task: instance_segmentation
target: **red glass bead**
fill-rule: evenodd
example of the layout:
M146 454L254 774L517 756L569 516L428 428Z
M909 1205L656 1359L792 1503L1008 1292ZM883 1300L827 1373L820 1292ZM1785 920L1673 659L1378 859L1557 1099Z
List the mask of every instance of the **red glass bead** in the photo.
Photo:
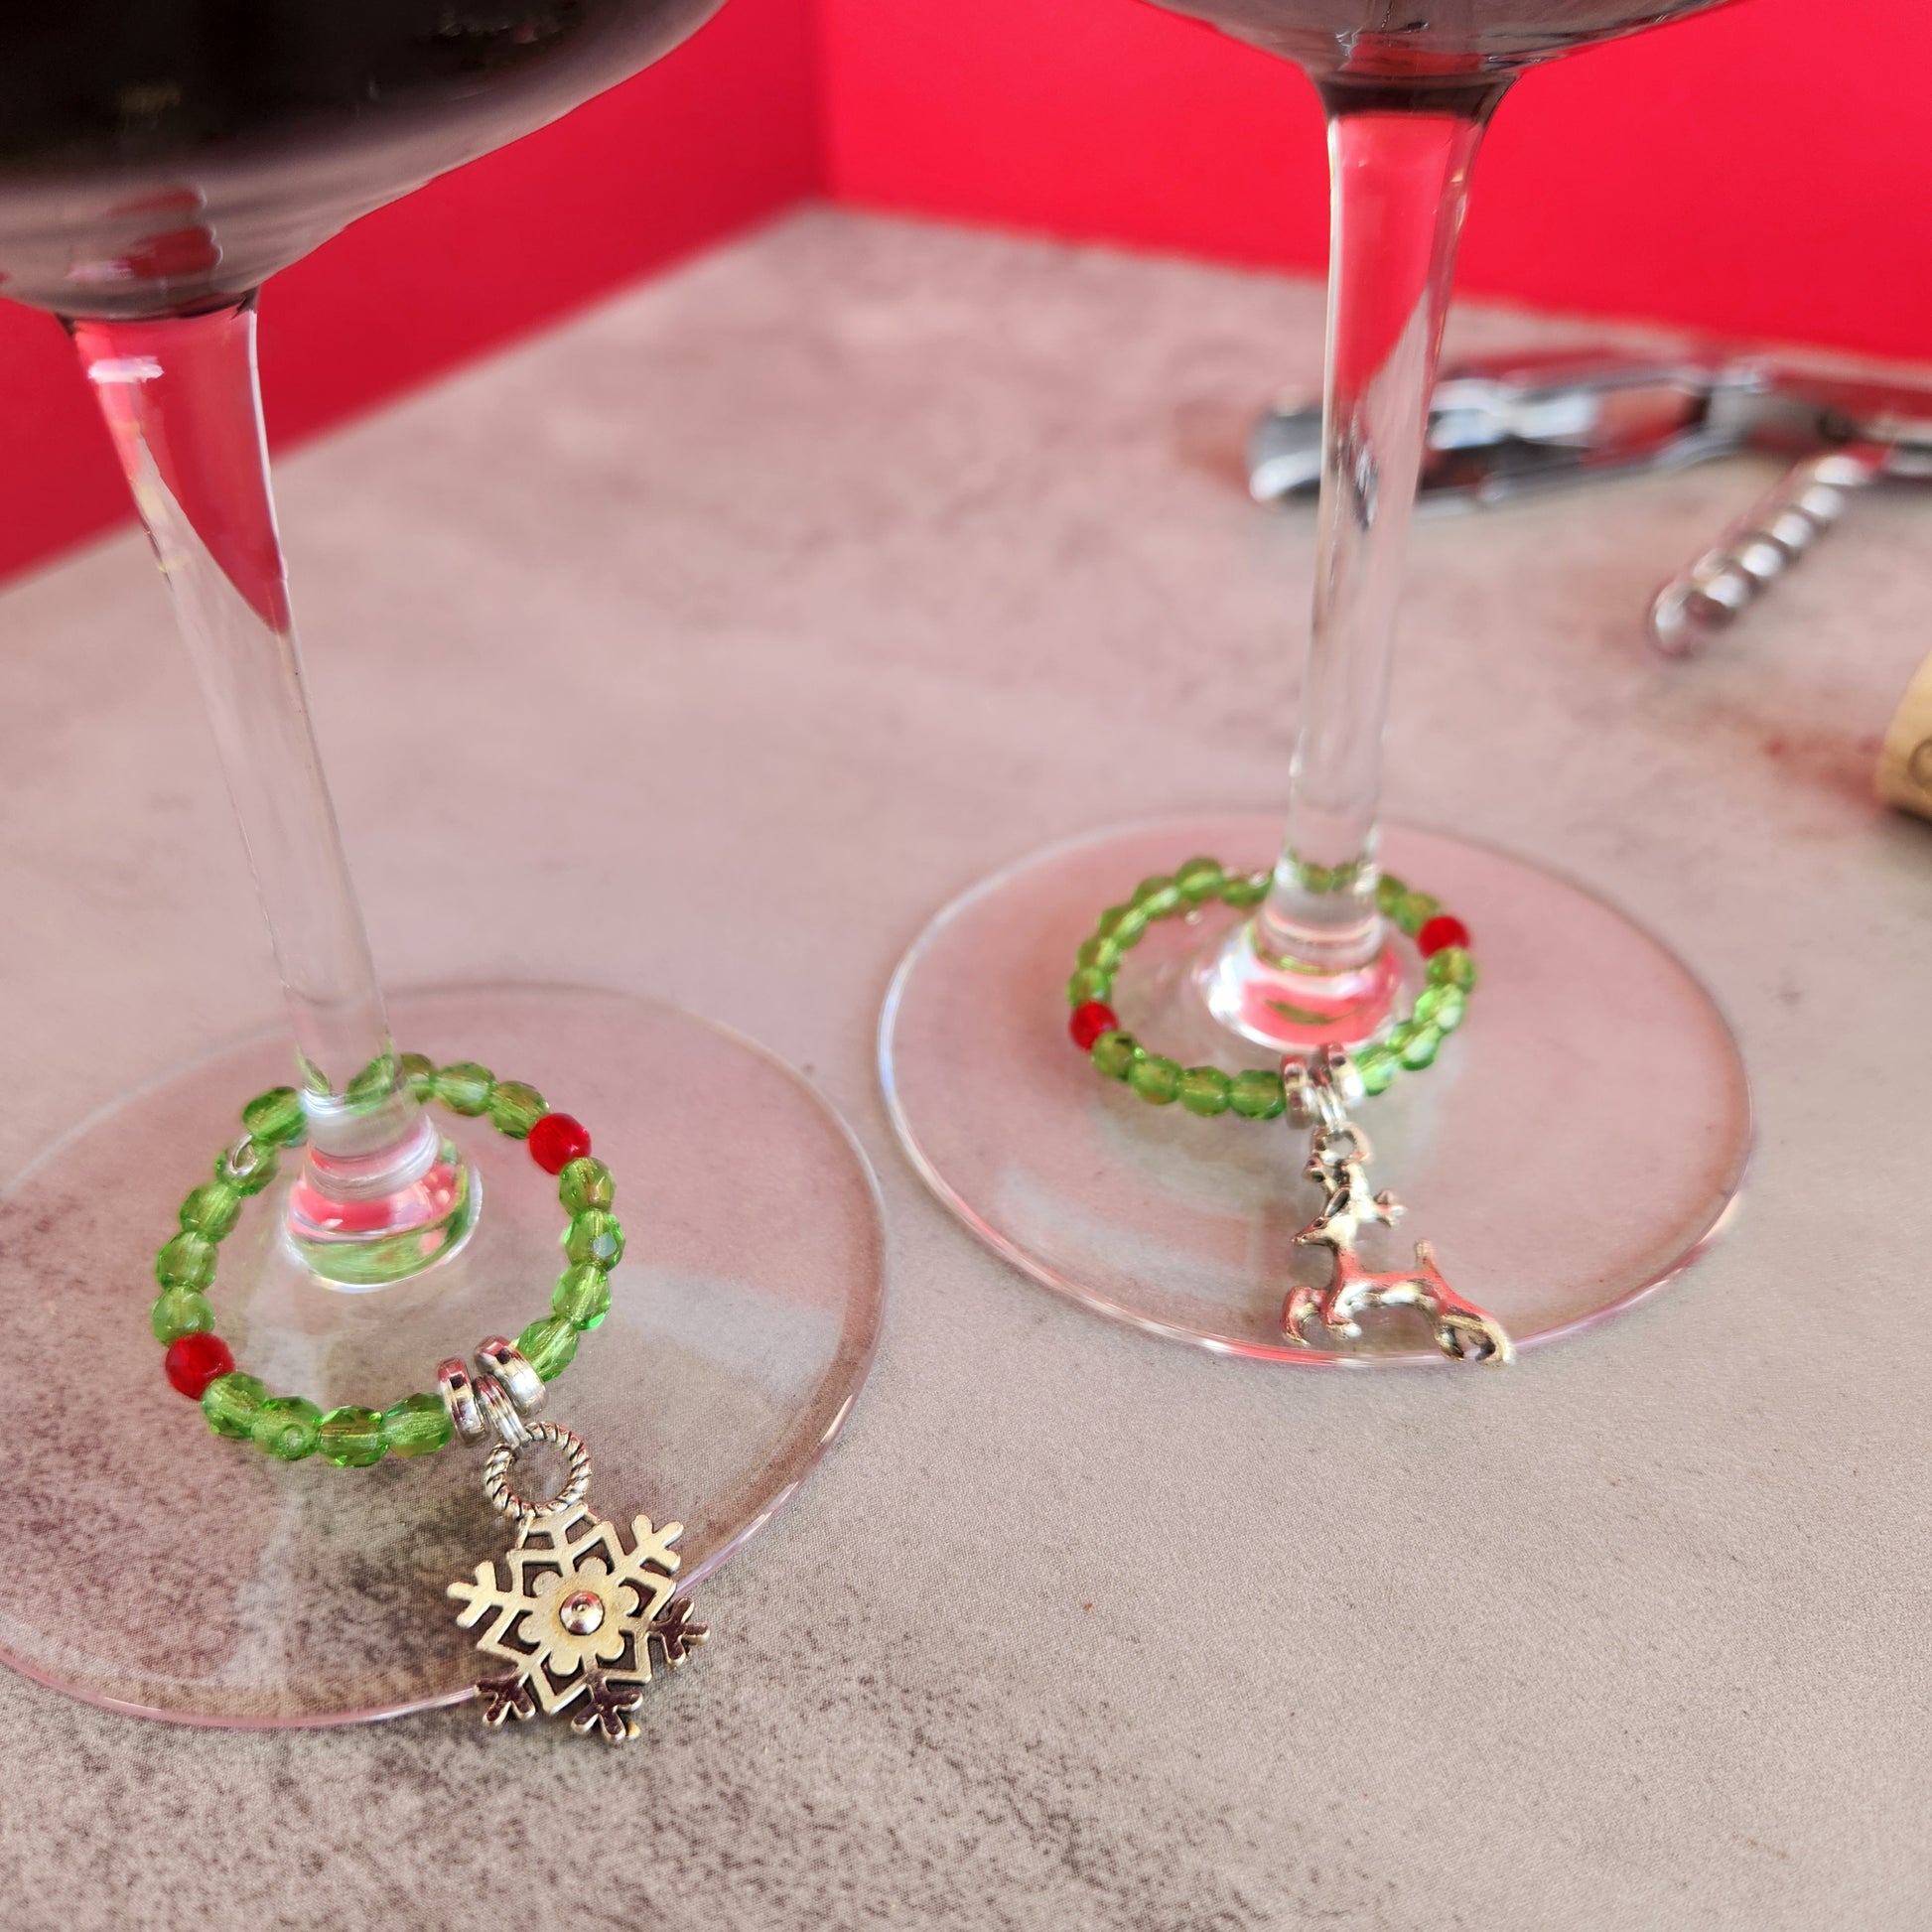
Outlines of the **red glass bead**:
M1113 1011L1103 1003L1091 1000L1074 1009L1070 1017L1069 1032L1076 1044L1084 1051L1090 1050L1097 1039L1106 1033L1119 1030L1119 1021Z
M540 1117L529 1130L527 1144L531 1157L541 1169L552 1174L558 1174L571 1161L589 1156L592 1148L591 1136L581 1123L567 1114L551 1113Z
M173 1387L191 1400L199 1401L210 1383L234 1370L235 1362L228 1345L217 1335L206 1331L183 1335L169 1346L164 1360L165 1371Z
M1428 957L1448 947L1469 948L1470 938L1467 929L1457 918L1441 913L1427 921L1418 932L1416 944L1422 955Z

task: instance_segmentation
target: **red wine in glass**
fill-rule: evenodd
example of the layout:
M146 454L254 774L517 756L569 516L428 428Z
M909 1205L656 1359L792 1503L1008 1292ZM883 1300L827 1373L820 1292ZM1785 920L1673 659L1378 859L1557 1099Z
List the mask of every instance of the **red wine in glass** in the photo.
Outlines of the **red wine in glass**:
M1406 83L1420 90L1486 75L1504 79L1524 68L1601 40L1618 37L1722 4L1727 0L1456 0L1421 5L1412 0L1156 0L1164 7L1210 22L1231 35L1296 62L1320 82Z
M64 0L63 5L14 8L0 25L0 294L63 314L110 317L179 313L245 293L355 217L460 164L522 135L653 62L709 17L719 0Z

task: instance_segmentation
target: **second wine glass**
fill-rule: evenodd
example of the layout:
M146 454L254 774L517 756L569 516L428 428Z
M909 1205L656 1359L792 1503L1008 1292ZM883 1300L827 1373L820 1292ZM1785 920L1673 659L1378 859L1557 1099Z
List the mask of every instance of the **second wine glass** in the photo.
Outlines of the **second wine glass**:
M1663 944L1583 888L1490 848L1378 823L1384 731L1402 569L1427 432L1427 413L1472 164L1491 113L1524 69L1577 48L1705 8L1714 0L1469 0L1408 12L1358 0L1172 0L1172 5L1305 68L1327 113L1332 219L1319 540L1287 830L1236 814L1102 833L1018 863L942 911L899 966L881 1025L881 1073L900 1138L934 1192L995 1248L1040 1280L1135 1325L1228 1353L1349 1367L1438 1358L1412 1325L1393 1315L1350 1341L1284 1327L1284 1290L1321 1264L1296 1241L1302 1150L1280 1130L1282 1060L1332 1043L1355 1051L1379 1164L1456 1284L1525 1345L1574 1331L1637 1301L1675 1275L1716 1231L1740 1181L1750 1138L1747 1087L1733 1040L1712 999Z

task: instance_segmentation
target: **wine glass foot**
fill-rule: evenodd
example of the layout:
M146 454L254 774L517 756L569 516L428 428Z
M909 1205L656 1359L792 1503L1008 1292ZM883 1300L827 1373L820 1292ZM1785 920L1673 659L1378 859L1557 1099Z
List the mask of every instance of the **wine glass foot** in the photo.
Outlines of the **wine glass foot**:
M35 1164L0 1201L0 1278L17 1371L5 1397L11 1512L31 1529L0 1573L0 1661L76 1698L144 1716L249 1727L372 1720L470 1697L478 1660L443 1589L506 1548L507 1531L482 1495L482 1453L453 1443L438 1454L359 1469L273 1461L249 1445L217 1439L167 1381L146 1318L154 1253L250 1096L286 1076L287 1036L276 1034L214 1055L95 1115ZM546 1414L582 1435L597 1462L591 1502L604 1515L683 1522L681 1587L699 1582L769 1518L810 1471L846 1416L870 1364L885 1283L881 1213L869 1164L838 1117L803 1081L756 1045L673 1008L616 993L564 987L477 986L399 995L388 1003L398 1044L444 1061L471 1057L532 1085L586 1123L614 1175L628 1242L607 1316L551 1391ZM462 1249L379 1293L345 1294L304 1269L281 1229L288 1178L250 1202L226 1241L210 1301L240 1367L279 1391L381 1408L435 1385L438 1362L546 1314L562 1259L556 1185L518 1142L435 1112L483 1181L483 1211Z
M1149 1105L1122 1083L1102 1077L1068 1038L1063 984L1097 915L1145 879L1204 853L1239 871L1268 864L1280 823L1257 815L1228 815L1105 832L1034 855L971 890L938 914L899 964L880 1026L881 1076L897 1131L920 1175L971 1230L1028 1274L1094 1310L1149 1331L1225 1353L1284 1363L1362 1366L1442 1361L1424 1323L1401 1310L1365 1318L1360 1343L1297 1347L1281 1331L1285 1297L1297 1283L1322 1283L1323 1257L1294 1243L1320 1200L1302 1173L1308 1138L1284 1125ZM1481 977L1465 1022L1429 1071L1407 1074L1357 1112L1374 1144L1376 1184L1393 1188L1409 1211L1389 1253L1402 1263L1426 1239L1453 1288L1497 1317L1520 1350L1578 1331L1632 1306L1674 1278L1716 1234L1740 1186L1751 1137L1747 1081L1732 1035L1708 993L1662 943L1588 892L1491 849L1391 826L1381 848L1387 869L1445 901L1469 926ZM1201 996L1201 972L1239 916L1217 904L1150 926L1117 978L1112 1005L1150 1051L1230 1070L1271 1064L1271 1052L1218 1025Z
M420 1173L368 1200L334 1198L317 1187L310 1162L284 1191L286 1237L303 1263L315 1275L349 1293L384 1288L433 1268L454 1255L474 1231L482 1203L482 1182L461 1151L426 1110L417 1137L423 1144Z

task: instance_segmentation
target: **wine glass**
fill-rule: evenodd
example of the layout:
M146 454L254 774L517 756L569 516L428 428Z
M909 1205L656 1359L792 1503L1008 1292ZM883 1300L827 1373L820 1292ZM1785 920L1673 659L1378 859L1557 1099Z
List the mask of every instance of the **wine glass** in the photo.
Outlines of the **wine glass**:
M1152 1053L1238 1077L1331 1042L1417 1068L1359 1110L1377 1153L1376 1180L1396 1188L1456 1289L1495 1315L1520 1347L1574 1331L1631 1305L1676 1275L1714 1234L1739 1186L1750 1138L1747 1086L1731 1035L1706 991L1661 943L1586 890L1503 853L1432 832L1377 826L1384 722L1401 575L1468 175L1489 115L1525 69L1583 46L1702 10L1714 0L1161 0L1305 69L1325 109L1333 196L1317 579L1284 840L1269 820L1238 814L1104 832L1022 860L944 908L900 962L881 1021L881 1076L899 1137L928 1184L979 1236L1039 1280L1114 1317L1218 1351L1288 1363L1359 1366L1441 1359L1412 1318L1388 1311L1356 1338L1288 1330L1285 1290L1321 1281L1324 1260L1294 1240L1315 1204L1300 1173L1304 1142L1228 1109L1226 1082L1205 1079L1202 1118L1148 1104L1069 1045L1063 991L1105 909L1139 903L1185 914L1150 923L1096 1012L1074 1016L1081 1047L1110 1020ZM1393 1031L1425 970L1436 900L1472 936L1482 981L1462 1033ZM1200 855L1226 866L1235 888L1192 906L1174 877Z
M249 0L214 10L183 0L109 0L88 9L32 9L0 27L0 290L66 322L132 487L201 684L285 988L307 1147L223 1242L213 1309L240 1366L280 1391L385 1408L436 1384L437 1363L545 1314L559 1267L557 1185L491 1124L427 1113L397 1047L513 1076L589 1126L632 1225L608 1318L553 1405L593 1446L611 1495L686 1526L683 1578L702 1577L787 1497L838 1428L869 1362L883 1279L877 1195L863 1154L822 1100L752 1043L655 1002L578 986L456 986L385 1001L377 984L307 707L265 461L256 377L254 294L264 279L369 209L559 115L665 54L709 18L719 0ZM361 1469L278 1465L212 1435L167 1380L144 1313L157 1251L255 1093L288 1078L287 1036L261 1035L167 1076L85 1121L15 1181L0 1208L0 1273L26 1376L6 1396L14 1514L34 1528L0 1578L0 1657L61 1690L120 1709L213 1724L306 1724L383 1715L469 1696L474 1669L441 1584L472 1569L491 1519L464 1451ZM125 972L129 997L147 999L136 952Z

